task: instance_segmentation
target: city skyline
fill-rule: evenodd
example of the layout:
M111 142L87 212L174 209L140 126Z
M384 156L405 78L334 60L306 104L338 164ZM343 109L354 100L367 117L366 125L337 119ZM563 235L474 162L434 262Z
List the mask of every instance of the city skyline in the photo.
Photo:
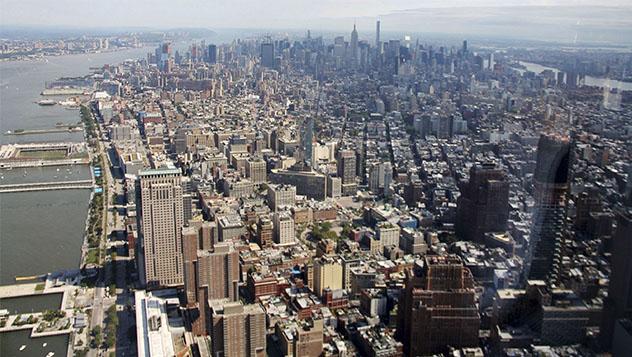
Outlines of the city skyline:
M200 28L221 30L232 29L305 31L308 27L315 31L346 31L352 21L356 23L361 37L373 32L376 18L382 20L383 33L394 32L480 36L579 43L590 42L631 44L632 32L632 2L625 0L610 2L606 5L597 1L537 0L525 2L514 1L478 0L473 2L457 0L446 2L432 1L419 3L409 0L364 3L359 7L356 0L347 0L343 2L319 1L276 1L266 4L244 0L230 5L218 4L195 4L196 12L189 11L192 3L152 2L134 2L123 6L116 2L95 2L88 6L69 0L54 3L42 1L19 2L3 0L0 31L8 31L15 27L19 29L46 26L53 32L65 29L107 29L127 27L131 29ZM93 10L106 15L95 22L89 17Z
M0 117L0 355L162 356L290 356L299 357L528 356L537 355L626 357L632 355L632 234L632 47L625 44L632 40L632 6L597 6L594 0L427 1L419 4L410 0L374 1L347 0L210 3L143 1L126 6L121 0L81 7L76 0L61 0L41 27L9 26L7 16L17 23L40 16L52 6L38 1L10 5L0 16ZM74 27L54 27L74 16ZM133 19L135 28L123 27Z

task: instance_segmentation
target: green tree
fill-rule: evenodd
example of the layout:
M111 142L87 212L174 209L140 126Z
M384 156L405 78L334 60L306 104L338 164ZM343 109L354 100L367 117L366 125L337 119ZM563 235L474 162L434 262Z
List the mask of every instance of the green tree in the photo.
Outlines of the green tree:
M116 332L114 331L110 331L110 333L108 333L106 340L106 346L107 348L111 348L115 346L116 342Z
M97 325L92 330L92 335L94 339L94 344L97 348L98 347L102 344L102 331L101 327Z
M343 226L342 230L341 235L343 238L348 239L351 237L353 227L348 223L345 223Z

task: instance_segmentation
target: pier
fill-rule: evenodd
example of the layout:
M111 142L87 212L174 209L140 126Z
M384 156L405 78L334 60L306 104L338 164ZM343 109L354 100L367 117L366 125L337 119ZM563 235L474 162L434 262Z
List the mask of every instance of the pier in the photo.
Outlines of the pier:
M0 169L26 168L33 167L59 166L76 165L87 165L91 162L89 158L82 158L78 159L72 159L50 160L24 160L8 161L0 162Z
M24 168L31 167L58 166L81 164L90 164L90 155L85 143L63 142L58 143L36 143L14 144L7 144L0 146L0 169Z
M92 180L76 180L74 181L41 182L35 183L30 183L10 184L0 185L0 193L25 192L52 190L84 189L90 189L94 188Z
M45 129L27 129L11 131L6 132L5 135L11 136L30 135L35 135L52 133L75 132L80 132L84 129L79 126L68 126L64 127L60 126L60 127Z

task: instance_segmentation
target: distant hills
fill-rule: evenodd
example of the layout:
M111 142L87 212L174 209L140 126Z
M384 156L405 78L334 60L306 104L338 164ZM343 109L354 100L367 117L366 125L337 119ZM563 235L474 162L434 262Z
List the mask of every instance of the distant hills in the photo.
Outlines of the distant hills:
M134 33L143 36L151 36L157 33L163 33L167 35L177 35L181 38L209 38L217 35L214 31L207 28L170 28L162 29L147 27L84 27L62 26L21 25L20 25L0 25L0 38L11 39L48 39L65 38L85 36L113 36Z

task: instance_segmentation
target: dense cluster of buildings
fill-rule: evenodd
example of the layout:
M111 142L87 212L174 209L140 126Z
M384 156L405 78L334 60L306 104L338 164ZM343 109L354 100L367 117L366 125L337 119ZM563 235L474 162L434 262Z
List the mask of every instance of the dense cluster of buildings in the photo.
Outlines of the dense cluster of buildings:
M578 85L550 72L534 73L516 67L512 53L470 49L466 41L457 47L435 47L406 39L382 42L378 23L375 44L361 39L355 26L348 42L343 36L328 40L308 34L304 39L248 39L220 45L202 43L178 50L166 42L143 59L105 67L95 75L103 85L92 101L112 144L115 168L125 180L128 246L142 290L136 293L139 356L193 355L256 356L414 356L450 353L454 356L524 356L542 353L569 355L608 350L622 357L632 343L632 266L628 258L632 253L632 145L631 106L626 102L613 109L604 104L601 89ZM164 289L176 289L176 298L163 296ZM170 315L178 316L184 327L173 326Z

